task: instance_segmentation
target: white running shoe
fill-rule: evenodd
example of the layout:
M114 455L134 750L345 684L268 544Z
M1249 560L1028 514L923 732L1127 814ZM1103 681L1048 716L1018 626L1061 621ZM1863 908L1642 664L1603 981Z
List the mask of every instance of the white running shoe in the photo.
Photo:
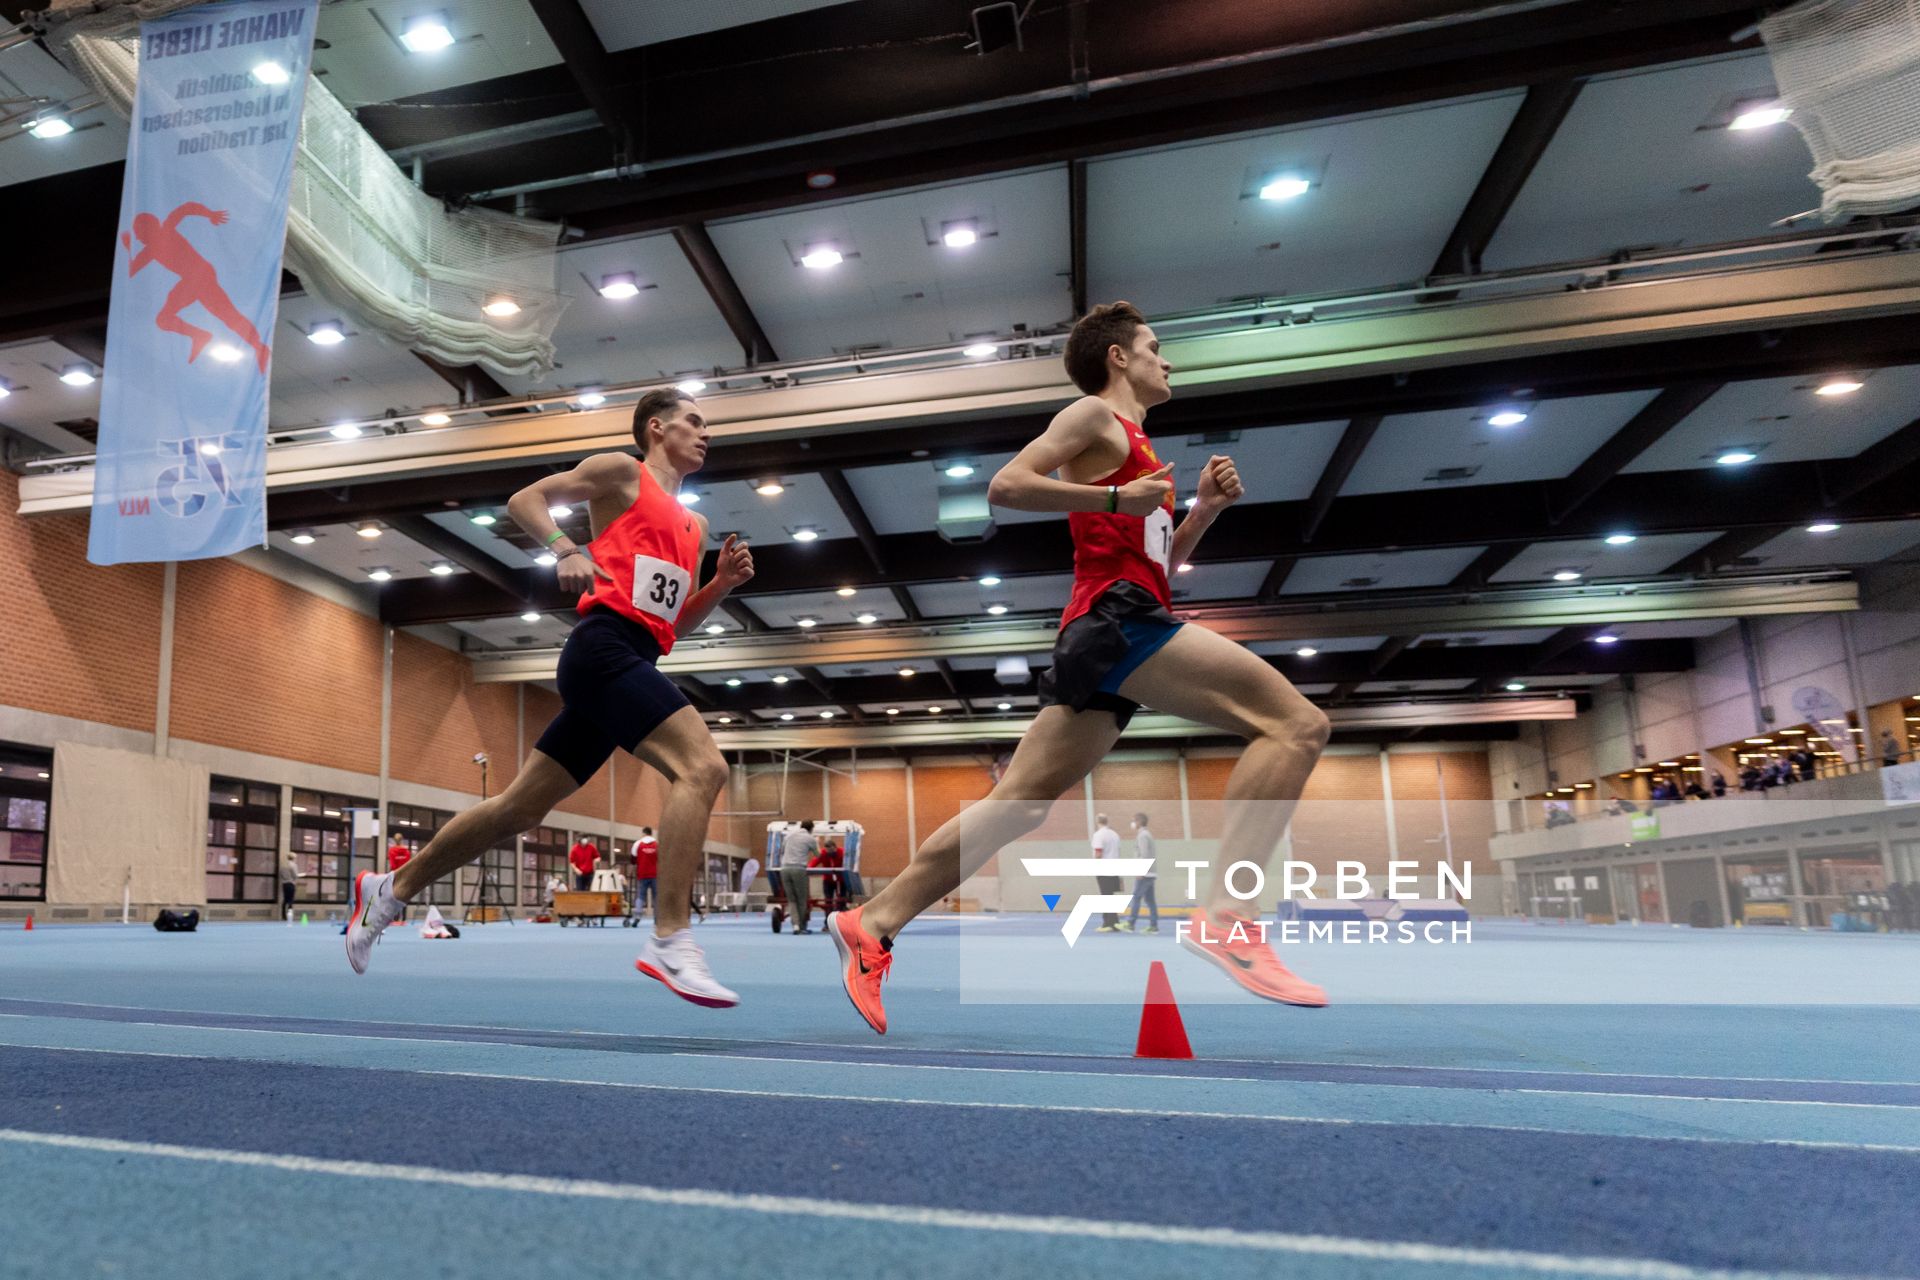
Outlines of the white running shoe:
M345 937L346 952L350 965L357 974L365 974L372 949L384 928L402 915L406 905L395 897L392 891L394 872L378 875L370 871L362 871L355 879L351 903L352 909Z
M694 940L690 929L682 928L666 938L650 935L644 950L636 961L636 967L640 972L661 982L682 998L698 1005L713 1008L728 1008L739 1004L737 994L718 983L709 970L702 950Z

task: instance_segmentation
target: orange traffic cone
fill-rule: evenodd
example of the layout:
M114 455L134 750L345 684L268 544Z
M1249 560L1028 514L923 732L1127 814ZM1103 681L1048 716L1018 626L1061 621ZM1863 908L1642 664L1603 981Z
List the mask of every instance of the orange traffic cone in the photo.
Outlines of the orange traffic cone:
M25 931L31 931L34 929L34 915L29 911L25 924Z
M1193 1053L1163 963L1156 960L1151 965L1135 1053L1137 1058L1173 1059L1194 1059Z

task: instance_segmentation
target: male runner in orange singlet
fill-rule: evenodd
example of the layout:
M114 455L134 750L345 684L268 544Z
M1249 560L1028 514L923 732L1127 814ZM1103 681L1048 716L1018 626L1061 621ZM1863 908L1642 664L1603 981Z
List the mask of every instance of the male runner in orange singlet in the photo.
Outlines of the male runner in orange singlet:
M678 637L696 629L731 590L754 575L750 552L733 536L721 547L714 575L695 591L707 525L677 500L682 480L705 463L707 425L692 398L672 389L649 392L636 405L632 427L641 458L624 453L594 454L569 472L544 478L513 495L507 509L519 525L559 557L555 573L562 588L580 591L579 618L562 651L557 678L564 708L542 735L517 777L501 794L453 818L405 867L384 876L364 871L355 881L346 949L355 972L364 972L378 934L430 883L544 820L553 808L591 778L616 749L628 751L664 775L670 784L659 827L659 891L654 928L636 967L690 1002L710 1007L733 1007L739 998L713 978L687 924L691 892L713 804L728 778L728 769L701 717L656 665ZM556 526L549 509L555 505L588 503L595 536L587 549L576 547Z
M1086 395L1058 414L1045 432L994 477L988 493L993 504L1021 510L1068 512L1075 549L1075 578L1050 668L1039 685L1042 709L1023 737L1004 775L986 799L944 825L921 846L906 870L864 906L829 916L849 999L877 1033L888 1026L880 992L897 935L912 919L951 893L996 851L1040 826L1053 800L1081 782L1113 746L1141 704L1245 737L1248 743L1227 782L1223 861L1268 861L1330 732L1328 718L1267 663L1233 641L1171 616L1169 581L1221 510L1243 495L1232 459L1214 455L1199 478L1197 502L1175 527L1171 465L1160 465L1141 426L1146 410L1170 398L1169 366L1141 312L1126 302L1097 307L1075 325L1064 353L1067 372ZM1256 996L1295 1005L1324 1006L1325 992L1288 971L1216 873L1209 899L1197 909L1185 944Z

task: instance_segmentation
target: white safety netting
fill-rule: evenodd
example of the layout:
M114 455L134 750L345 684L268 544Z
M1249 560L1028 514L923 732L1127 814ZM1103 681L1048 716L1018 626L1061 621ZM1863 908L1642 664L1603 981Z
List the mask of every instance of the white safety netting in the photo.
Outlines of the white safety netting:
M500 374L539 377L554 366L553 331L569 300L555 286L559 225L480 209L451 209L413 184L318 78L309 78L291 192L284 262L308 292L325 300L357 323L450 366L481 364ZM54 54L124 117L130 114L137 81L137 23L192 6L200 0L53 0L45 35ZM489 317L481 308L495 298L510 298L521 310L509 317Z
M1895 213L1920 204L1920 0L1812 0L1770 16L1759 27L1772 59L1782 104L1793 111L1789 119L1806 138L1817 164L1810 175L1823 192L1822 211L1829 222L1850 216Z

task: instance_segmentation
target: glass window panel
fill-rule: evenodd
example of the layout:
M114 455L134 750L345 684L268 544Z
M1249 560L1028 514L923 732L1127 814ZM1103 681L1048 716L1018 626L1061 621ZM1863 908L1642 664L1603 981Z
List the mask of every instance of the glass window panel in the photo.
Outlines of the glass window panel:
M242 803L244 788L241 784L227 780L215 778L210 782L209 799L210 804L220 805Z
M244 872L249 875L275 875L277 868L277 860L275 850L249 849L244 852Z
M235 862L234 852L230 849L209 846L206 853L206 871L211 872L231 871Z
M38 897L41 892L42 869L38 866L0 863L0 897Z
M246 825L245 834L245 843L251 847L261 848L278 849L278 832L276 827L265 823L251 822Z
M343 850L344 844L341 833L336 830L325 830L320 833L321 838L320 847L323 852L330 853L337 853Z
M11 851L10 856L16 860L44 860L46 848L46 835L41 832L15 832L6 834Z
M281 795L279 787L248 786L248 803L252 805L268 807L278 810Z
M234 821L215 818L209 820L208 843L230 846L240 844L240 824Z
M244 876L242 882L242 900L257 902L273 901L277 896L277 888L273 877L253 876Z
M47 804L46 800L21 797L9 797L7 804L7 817L6 826L16 829L44 830L47 824Z
M320 845L320 832L311 828L302 828L296 827L291 833L291 845L296 850L310 853L319 851Z

